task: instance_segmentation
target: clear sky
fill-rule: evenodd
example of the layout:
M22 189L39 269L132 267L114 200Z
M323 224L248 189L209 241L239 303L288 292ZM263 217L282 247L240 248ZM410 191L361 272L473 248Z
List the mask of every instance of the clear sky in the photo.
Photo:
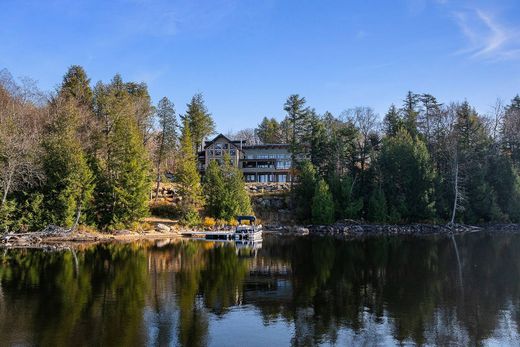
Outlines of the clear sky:
M283 117L282 105L289 94L298 93L306 97L309 105L321 113L328 110L335 114L355 106L371 106L382 116L391 103L400 104L408 90L431 93L443 102L467 100L484 114L499 96L507 102L520 91L520 1L439 0L319 1L243 1L227 0L193 1L144 0L50 1L0 0L0 68L7 68L15 77L26 76L34 78L42 89L50 90L58 85L68 66L78 64L83 66L94 83L99 80L108 81L116 73L122 74L124 80L145 81L155 102L165 95L174 102L178 112L184 112L186 104L194 93L202 92L221 132L255 126L265 116Z

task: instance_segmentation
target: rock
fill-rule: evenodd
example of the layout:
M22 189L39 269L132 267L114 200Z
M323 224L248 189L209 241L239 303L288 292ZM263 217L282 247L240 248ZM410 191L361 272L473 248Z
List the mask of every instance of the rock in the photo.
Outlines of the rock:
M172 229L168 226L164 224L160 223L159 222L156 226L156 230L160 232L170 232L171 230Z
M297 233L299 235L308 235L309 233L309 229L304 227L298 227L295 229L295 233Z

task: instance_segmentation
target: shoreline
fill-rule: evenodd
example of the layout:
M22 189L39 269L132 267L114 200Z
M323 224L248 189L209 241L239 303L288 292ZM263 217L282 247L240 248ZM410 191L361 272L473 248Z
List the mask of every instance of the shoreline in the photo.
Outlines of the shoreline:
M457 224L451 227L446 225L430 224L405 224L401 225L383 224L366 224L351 221L330 225L269 225L265 227L264 234L282 236L325 236L348 240L357 238L387 236L417 236L450 235L480 232L520 232L520 224L507 224L503 223L474 225L465 225ZM91 245L103 243L123 243L139 241L148 241L170 239L191 239L180 234L184 231L191 230L187 228L165 231L151 230L139 232L132 232L124 230L109 233L77 231L70 233L50 233L46 235L41 232L4 234L0 238L0 249L12 249L16 248L63 249L83 245Z

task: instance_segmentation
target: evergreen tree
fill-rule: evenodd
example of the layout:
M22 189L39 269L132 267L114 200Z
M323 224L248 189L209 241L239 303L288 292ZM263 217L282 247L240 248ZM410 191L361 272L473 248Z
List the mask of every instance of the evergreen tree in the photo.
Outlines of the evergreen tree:
M489 136L482 120L467 101L457 107L457 118L455 126L455 131L460 182L459 186L461 191L463 212L462 210L462 218L465 222L474 223L485 222L502 218L501 212L497 204L497 198L495 192L487 179L488 161L488 156L490 149L491 140Z
M95 159L92 164L96 178L95 201L96 221L99 226L105 228L121 228L127 226L145 216L148 212L148 202L150 189L148 156L144 147L142 135L138 127L131 98L120 76L116 75L109 85L97 84L95 91L95 110L102 127L101 132L97 137L98 142Z
M330 224L334 222L334 205L331 193L327 184L323 179L320 179L315 188L314 194L312 200L312 222L315 224Z
M391 213L397 220L408 221L427 220L432 217L433 209L432 191L433 185L434 173L431 167L428 153L424 142L418 139L414 140L406 130L400 130L395 137L389 137L385 138L380 156L378 162L380 168L383 191L388 201L389 207L395 210Z
M221 214L222 204L223 200L226 193L226 187L222 173L221 167L216 160L211 160L207 168L204 176L204 180L203 191L204 191L206 204L205 209L207 214L216 218L221 218L222 212Z
M164 97L159 102L157 108L157 117L160 129L157 135L157 147L155 155L156 169L156 189L155 202L157 202L160 184L164 162L168 155L172 153L175 149L177 144L177 128L178 126L175 114L174 106L168 98Z
M305 107L306 101L304 97L300 97L297 93L289 96L284 105L284 109L287 113L287 119L289 127L289 140L292 165L293 170L296 167L296 163L299 156L303 149L302 142L302 137L304 130L305 121L309 111L307 107Z
M195 225L200 223L200 217L198 212L204 202L200 176L197 167L197 160L192 139L190 126L187 117L183 121L182 131L180 140L179 161L177 165L177 175L176 180L179 185L179 194L182 199L180 203L180 213L181 221L188 225Z
M388 210L384 193L382 189L379 187L373 190L369 200L368 211L367 216L369 221L373 222L384 223L388 220Z
M396 106L392 104L389 109L385 117L383 122L384 132L386 136L395 136L399 130L403 127L403 121Z
M520 168L520 97L518 94L506 108L503 121L501 127L502 146L505 153L510 157L517 168Z
M347 175L340 177L338 174L330 176L329 181L329 188L333 197L335 214L335 219L356 219L360 217L360 213L363 208L363 199L355 197L355 181L351 176Z
M420 96L409 91L404 101L403 108L402 106L401 112L403 115L403 125L404 127L414 139L418 134L418 126L419 106Z
M199 93L193 96L190 103L187 106L186 114L183 118L187 120L190 130L194 146L196 151L201 150L204 139L215 131L215 125L211 115L207 109L204 102L203 95Z
M282 143L284 142L282 138L281 133L280 125L275 118L270 118L264 117L262 121L258 126L256 130L256 133L262 143Z
M90 80L82 67L77 65L72 65L68 70L63 79L60 90L59 95L67 100L72 99L76 101L80 107L84 107L89 109L92 107L93 99L93 93L90 84Z
M298 177L298 183L293 192L294 196L295 212L298 219L302 221L310 221L312 214L312 197L313 199L316 184L317 176L316 170L310 161L305 161L300 164L300 167Z
M46 181L42 189L45 199L44 207L48 222L72 229L80 220L81 215L91 198L93 187L93 174L89 167L81 144L78 138L78 119L80 110L72 100L58 99L51 107L52 120L47 130L43 145L44 149L43 165Z
M225 192L221 215L221 218L228 221L233 219L240 215L248 215L252 213L251 201L245 187L242 173L236 166L232 165L230 156L226 153L224 157L222 167L221 165L225 186Z
M220 166L216 161L211 161L204 178L204 190L206 197L206 213L213 217L229 221L240 215L252 214L252 209L250 199L245 187L242 172L236 167L232 165L230 156L226 153Z

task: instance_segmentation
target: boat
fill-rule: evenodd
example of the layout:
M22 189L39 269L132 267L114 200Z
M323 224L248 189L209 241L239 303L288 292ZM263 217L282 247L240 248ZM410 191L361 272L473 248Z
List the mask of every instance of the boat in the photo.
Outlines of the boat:
M235 231L234 236L235 240L239 240L258 241L262 240L262 225L256 225L256 216L237 216L238 225ZM248 223L244 223L246 220Z

